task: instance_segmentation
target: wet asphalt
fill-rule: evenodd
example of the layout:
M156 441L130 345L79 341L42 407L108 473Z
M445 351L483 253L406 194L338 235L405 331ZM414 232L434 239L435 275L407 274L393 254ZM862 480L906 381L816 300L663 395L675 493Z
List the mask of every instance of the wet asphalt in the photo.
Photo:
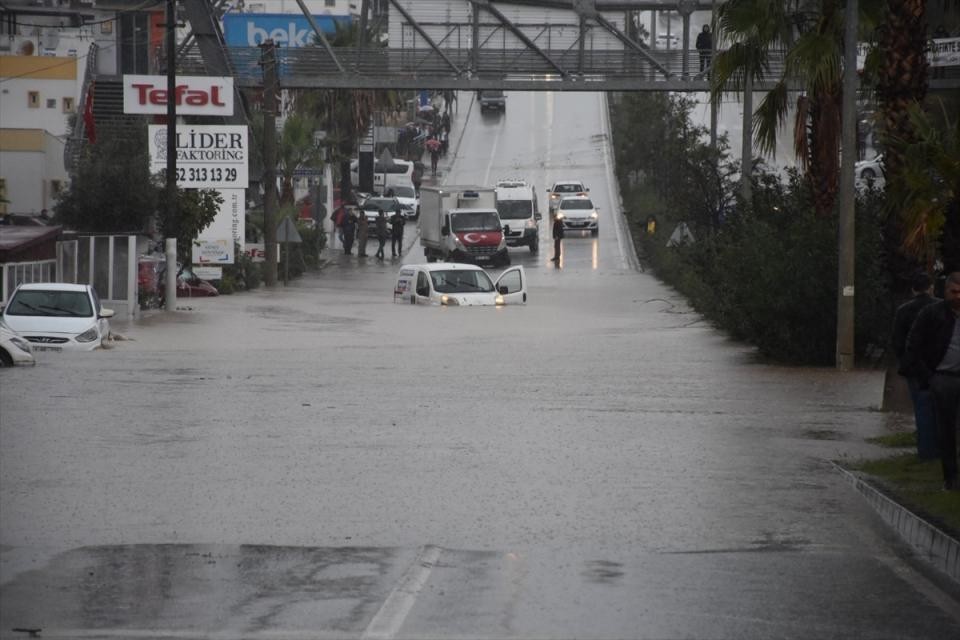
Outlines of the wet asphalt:
M779 367L709 327L675 292L634 267L611 178L601 96L593 94L509 94L506 114L482 114L461 98L456 155L442 161L443 182L486 183L521 172L543 192L551 179L585 179L601 210L600 236L568 234L559 267L550 263L551 249L511 251L529 275L527 306L455 309L394 303L391 292L400 263L423 261L413 232L403 260L362 260L331 252L327 268L280 288L181 302L182 311L115 325L127 339L93 354L42 354L36 368L0 371L0 638L26 637L16 629L42 629L42 637L315 638L960 638L960 596L906 551L828 462L884 453L864 440L896 428L898 417L879 412L883 372Z

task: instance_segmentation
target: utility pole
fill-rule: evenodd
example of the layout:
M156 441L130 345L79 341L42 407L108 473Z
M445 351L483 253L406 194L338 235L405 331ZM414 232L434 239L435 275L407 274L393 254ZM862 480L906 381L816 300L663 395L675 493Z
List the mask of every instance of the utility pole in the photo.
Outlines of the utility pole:
M710 80L713 76L712 69L716 55L716 47L719 36L719 31L717 28L716 5L716 0L712 0L711 11L711 47L710 62L708 68L710 71L706 79ZM710 99L710 146L715 153L717 149L717 141L718 107L716 101Z
M856 0L847 0L845 11L844 51L842 97L842 139L838 223L838 276L836 366L839 371L851 371L854 366L854 335L855 225L854 165L856 158L856 109L858 82L856 70L856 59L858 4Z
M263 110L263 150L264 172L263 176L264 192L264 231L265 253L264 282L267 287L275 287L277 279L277 250L275 214L277 207L276 176L276 125L278 89L277 84L276 49L272 39L268 39L261 44L264 85Z
M176 310L177 252L178 213L177 206L177 151L176 106L174 97L176 93L176 0L166 0L165 26L167 63L167 104L166 181L167 216L165 249L166 259L165 307L168 312Z
M745 75L743 97L743 111L741 157L741 196L745 207L749 208L752 201L752 114L753 92L753 77L752 70L748 64L744 71Z

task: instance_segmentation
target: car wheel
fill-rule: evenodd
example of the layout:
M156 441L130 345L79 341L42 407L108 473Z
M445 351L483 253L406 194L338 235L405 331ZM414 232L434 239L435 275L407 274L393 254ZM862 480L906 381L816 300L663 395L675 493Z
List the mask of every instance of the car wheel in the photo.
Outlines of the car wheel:
M13 359L4 349L0 349L0 368L13 366Z

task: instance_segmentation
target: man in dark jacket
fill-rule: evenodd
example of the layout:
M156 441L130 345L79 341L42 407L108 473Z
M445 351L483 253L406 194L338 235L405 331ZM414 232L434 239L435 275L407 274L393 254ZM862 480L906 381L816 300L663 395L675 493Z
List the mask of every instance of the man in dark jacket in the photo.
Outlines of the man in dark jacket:
M562 217L559 215L555 215L552 227L552 235L554 242L554 255L551 260L559 264L561 257L561 246L564 235L564 227Z
M960 408L960 324L956 321L960 313L960 272L952 272L946 280L943 301L928 305L920 311L907 337L903 368L905 372L916 377L920 388L929 388L932 394L938 429L940 454L946 490L959 490L957 456L957 421Z
M700 65L700 71L703 72L710 64L712 52L712 37L709 24L703 25L701 33L697 37L695 45L699 53Z
M388 232L387 217L386 219L384 209L378 209L378 212L375 225L375 232L378 243L378 249L376 253L376 257L381 260L385 258L384 247Z
M929 389L922 389L917 378L904 370L904 358L908 334L919 312L929 304L939 302L939 299L931 295L932 279L925 273L919 273L912 281L913 297L896 309L891 340L900 368L898 372L906 377L912 403L914 408L918 458L925 460L938 458L936 418L934 414L932 397Z
M400 210L395 210L389 221L391 229L391 244L392 256L395 257L402 254L405 219Z

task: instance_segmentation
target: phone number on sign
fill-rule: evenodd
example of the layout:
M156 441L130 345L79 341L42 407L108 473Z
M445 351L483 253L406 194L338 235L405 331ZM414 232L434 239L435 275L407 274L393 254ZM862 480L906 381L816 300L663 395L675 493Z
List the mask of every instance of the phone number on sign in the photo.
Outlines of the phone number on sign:
M219 181L233 182L237 180L237 170L233 168L211 167L213 168L201 167L177 167L177 178L178 182L187 181L193 182L214 181L221 182Z

